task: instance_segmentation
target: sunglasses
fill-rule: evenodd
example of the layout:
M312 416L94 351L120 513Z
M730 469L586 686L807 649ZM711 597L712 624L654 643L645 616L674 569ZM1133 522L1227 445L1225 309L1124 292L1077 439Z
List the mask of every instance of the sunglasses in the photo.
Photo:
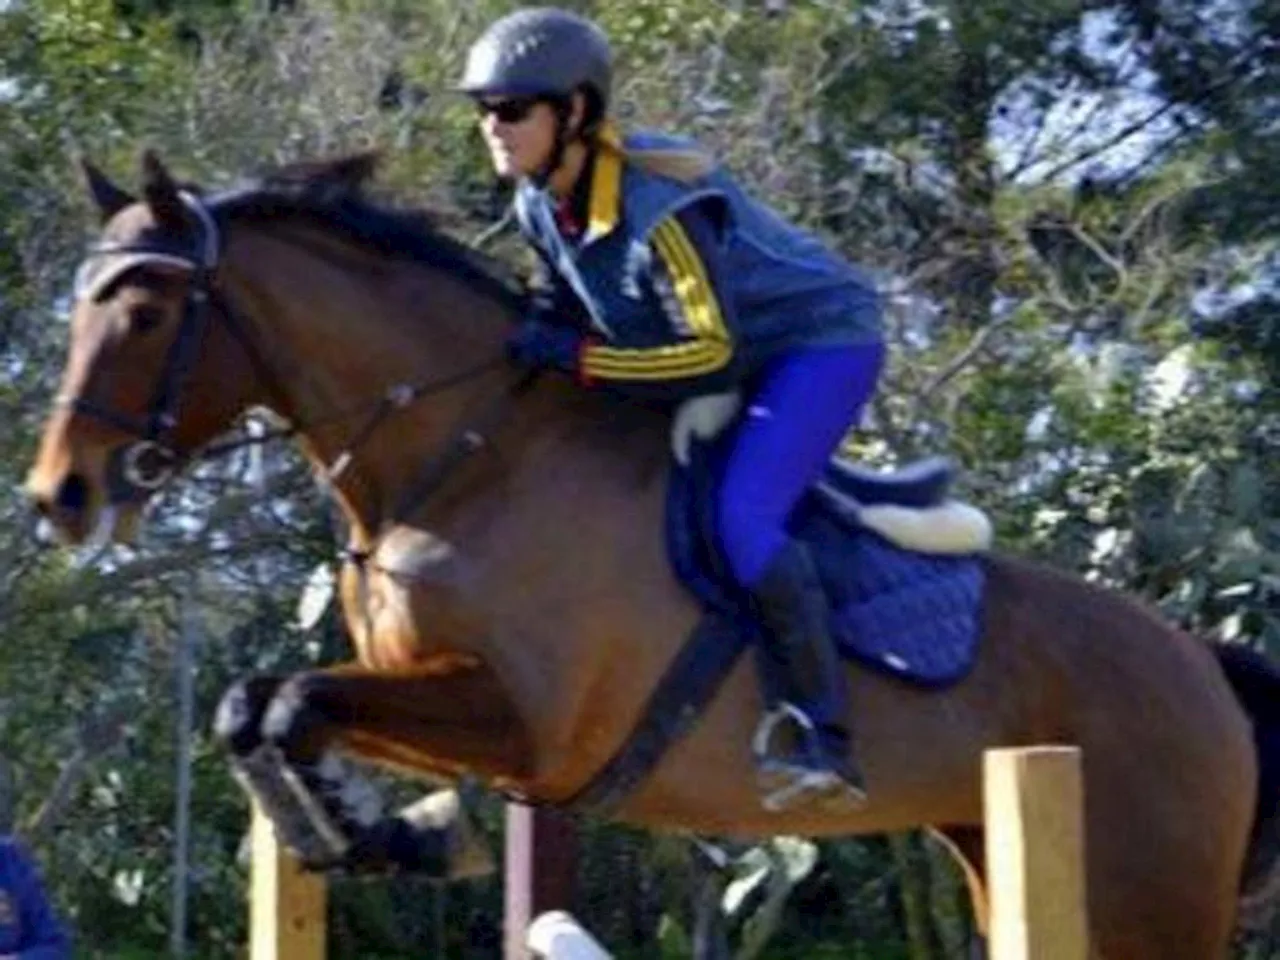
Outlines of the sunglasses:
M476 100L476 106L482 118L491 114L500 122L506 124L513 124L522 122L529 116L540 101L536 98L512 98L489 102L481 100Z

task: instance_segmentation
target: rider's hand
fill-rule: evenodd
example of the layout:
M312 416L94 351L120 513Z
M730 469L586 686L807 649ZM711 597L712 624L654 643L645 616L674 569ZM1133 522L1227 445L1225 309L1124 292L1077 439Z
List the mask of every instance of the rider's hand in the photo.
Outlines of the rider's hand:
M580 358L586 343L585 338L576 331L539 320L528 320L511 334L506 343L507 353L513 361L529 367L549 367L576 375L580 369Z

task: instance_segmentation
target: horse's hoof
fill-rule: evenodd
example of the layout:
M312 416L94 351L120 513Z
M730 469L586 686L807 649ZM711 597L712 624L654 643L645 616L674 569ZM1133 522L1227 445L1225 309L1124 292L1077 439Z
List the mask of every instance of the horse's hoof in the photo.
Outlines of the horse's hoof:
M224 694L218 705L213 726L214 738L226 749L235 756L247 756L262 743L261 727L263 716L281 682L279 677L263 676L237 681Z
M348 841L300 785L296 777L283 761L277 748L264 745L247 755L233 757L231 763L233 775L250 796L254 798L262 812L273 825L280 842L306 869L319 870L339 861L349 847Z
M446 789L430 794L402 810L399 816L419 831L439 829L445 836L446 880L461 880L488 877L497 871L496 860L492 847L478 829L468 812L467 806L457 789Z
M447 840L444 830L433 828L417 830L400 816L385 818L359 834L354 838L342 865L344 869L354 874L412 873L435 879L446 879L448 875Z

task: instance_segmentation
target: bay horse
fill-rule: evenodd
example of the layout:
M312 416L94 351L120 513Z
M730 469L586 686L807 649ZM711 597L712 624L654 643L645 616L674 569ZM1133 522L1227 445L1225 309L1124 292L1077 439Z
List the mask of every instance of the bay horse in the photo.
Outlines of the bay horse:
M376 204L361 192L373 164L366 156L313 164L212 197L178 184L156 156L145 154L140 198L86 167L105 228L80 277L65 371L28 480L30 496L68 542L129 537L152 493L252 407L267 406L292 425L303 452L329 482L351 530L339 589L356 659L349 663L258 683L255 718L295 756L331 749L376 764L448 778L466 774L535 802L560 803L578 793L627 737L656 683L701 618L700 606L670 572L663 536L668 417L547 375L533 381L501 359L521 302L484 259L422 219ZM993 553L986 555L980 654L965 679L932 692L851 665L852 720L870 789L865 808L834 814L816 808L772 813L758 799L748 741L763 704L750 662L739 661L703 715L616 810L617 819L647 828L738 836L867 834L929 826L944 836L967 870L979 924L984 922L980 761L986 748L1055 743L1083 748L1089 925L1093 955L1111 960L1203 960L1227 954L1241 894L1255 891L1274 865L1279 671L1241 648L1217 648L1170 626L1135 601L1062 573Z

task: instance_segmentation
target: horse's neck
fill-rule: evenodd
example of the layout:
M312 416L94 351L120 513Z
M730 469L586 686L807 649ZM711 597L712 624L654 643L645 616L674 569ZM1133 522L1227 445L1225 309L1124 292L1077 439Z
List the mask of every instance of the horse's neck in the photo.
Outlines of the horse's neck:
M453 544L468 570L464 592L482 607L481 654L500 675L546 756L562 759L547 781L551 792L576 784L617 740L697 614L668 573L663 539L663 480L666 474L665 417L585 391L551 375L507 408L487 447L456 469L414 512L415 523ZM420 267L299 245L266 235L236 253L245 262L243 292L259 320L265 358L274 370L291 370L285 413L304 424L381 396L389 385L444 377L498 356L505 331L499 306L453 279ZM468 388L446 391L392 414L358 451L336 488L360 547L373 546L387 510L423 473L425 464L443 451L453 433L509 389L516 375L502 368ZM309 456L320 466L333 461L362 421L360 416L309 434ZM587 697L590 690L611 691L605 699ZM277 274L282 270L296 280L286 285Z
M385 258L300 227L286 227L238 235L227 253L238 301L246 302L265 365L275 374L277 395L267 401L302 429L305 453L317 468L325 471L357 442L350 464L332 483L357 541L370 539L422 470L423 460L433 451L442 452L465 415L481 395L500 393L512 375L500 371L431 393L406 408L390 410L372 432L361 438L361 428L392 387L442 382L500 357L506 308L459 280L425 265Z

